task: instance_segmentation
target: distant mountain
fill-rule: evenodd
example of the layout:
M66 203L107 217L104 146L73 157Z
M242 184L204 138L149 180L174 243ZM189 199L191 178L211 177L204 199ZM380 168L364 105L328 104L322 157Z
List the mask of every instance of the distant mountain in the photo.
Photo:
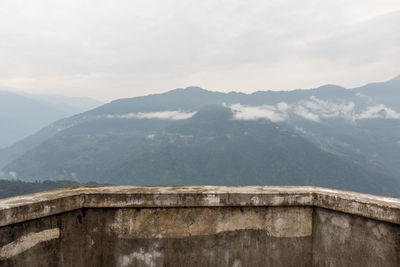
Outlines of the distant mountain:
M43 127L61 118L73 115L95 107L99 104L99 102L84 98L72 98L49 95L32 95L26 96L5 91L0 91L0 125L1 129L0 134L0 148L6 147L34 133Z
M102 105L103 103L97 100L87 97L74 97L52 94L34 94L22 93L22 95L34 100L48 105L67 114L69 116L90 110L97 107Z
M5 147L27 136L32 134L36 131L52 122L65 116L67 116L67 114L42 103L23 96L7 92L0 92L0 123L1 127L0 136L0 147Z
M369 84L361 88L347 89L333 84L307 90L256 92L252 94L211 92L197 87L173 90L166 93L118 100L88 111L56 122L9 148L0 150L0 167L4 165L2 177L16 177L27 180L46 179L72 179L80 181L92 180L103 183L128 184L281 184L316 185L381 194L400 195L400 103L392 100L400 97L399 78L383 83Z
M368 101L379 104L384 104L390 107L395 108L400 108L400 76L397 77L387 82L371 83L361 87L352 89L357 93L358 96L366 98L366 101Z

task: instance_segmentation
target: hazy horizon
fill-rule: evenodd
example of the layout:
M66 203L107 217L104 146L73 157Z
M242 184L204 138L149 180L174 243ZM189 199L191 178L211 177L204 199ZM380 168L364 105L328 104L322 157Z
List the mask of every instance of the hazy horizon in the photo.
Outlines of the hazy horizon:
M49 96L54 96L78 98L87 98L99 101L99 103L107 103L119 99L126 98L130 98L150 95L153 94L161 94L177 89L184 89L192 87L198 87L208 91L225 93L234 92L249 94L259 91L285 91L304 90L308 90L318 88L323 86L330 85L340 86L346 89L351 89L360 87L368 84L375 83L386 82L398 77L400 77L400 74L390 79L382 81L372 81L363 83L355 86L351 88L345 87L339 84L329 84L327 83L319 85L315 87L305 88L295 88L276 90L272 89L243 91L237 90L224 90L226 91L216 89L216 90L211 89L202 87L197 85L190 85L183 87L178 87L174 88L166 89L162 91L147 92L144 94L140 94L136 95L119 97L108 99L102 99L95 96L83 95L71 95L59 93L55 92L56 93L48 92L31 92L28 90L21 90L13 88L11 89L9 88L5 89L0 87L0 92L5 92L14 93L18 94L22 96L35 96L39 97L48 95Z

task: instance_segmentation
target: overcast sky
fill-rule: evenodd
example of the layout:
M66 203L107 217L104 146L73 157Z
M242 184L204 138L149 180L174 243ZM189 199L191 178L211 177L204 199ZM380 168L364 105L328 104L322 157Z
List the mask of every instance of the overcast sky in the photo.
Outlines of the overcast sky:
M210 90L251 92L259 90L285 90L316 87L323 84L332 83L348 87L358 86L373 81L384 81L400 74L400 0L286 0L281 1L271 0L114 0L110 1L100 0L38 0L32 1L0 0L0 89L81 96L88 96L105 101L123 97L129 97L167 91L171 89L197 85Z

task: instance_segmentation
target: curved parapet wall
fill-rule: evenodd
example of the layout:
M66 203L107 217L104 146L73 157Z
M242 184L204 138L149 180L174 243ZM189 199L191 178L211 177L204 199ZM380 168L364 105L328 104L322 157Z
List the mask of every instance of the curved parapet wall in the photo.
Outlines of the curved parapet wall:
M56 190L0 200L0 266L191 266L400 266L400 200L391 198L313 187L279 187L257 186L235 187L211 186L162 187L110 186L106 187L85 187Z

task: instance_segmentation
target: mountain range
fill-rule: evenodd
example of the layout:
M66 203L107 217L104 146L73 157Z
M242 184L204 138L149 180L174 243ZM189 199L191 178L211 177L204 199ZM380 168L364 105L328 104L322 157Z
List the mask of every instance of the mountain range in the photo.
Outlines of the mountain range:
M198 87L172 90L166 93L117 100L82 113L54 122L32 135L0 151L0 165L2 178L17 178L29 181L70 179L82 182L94 181L98 183L156 185L168 184L285 185L315 185L370 193L400 196L400 77L386 82L369 84L359 88L347 89L334 85L327 85L314 89L286 91L261 91L250 94L211 92Z

